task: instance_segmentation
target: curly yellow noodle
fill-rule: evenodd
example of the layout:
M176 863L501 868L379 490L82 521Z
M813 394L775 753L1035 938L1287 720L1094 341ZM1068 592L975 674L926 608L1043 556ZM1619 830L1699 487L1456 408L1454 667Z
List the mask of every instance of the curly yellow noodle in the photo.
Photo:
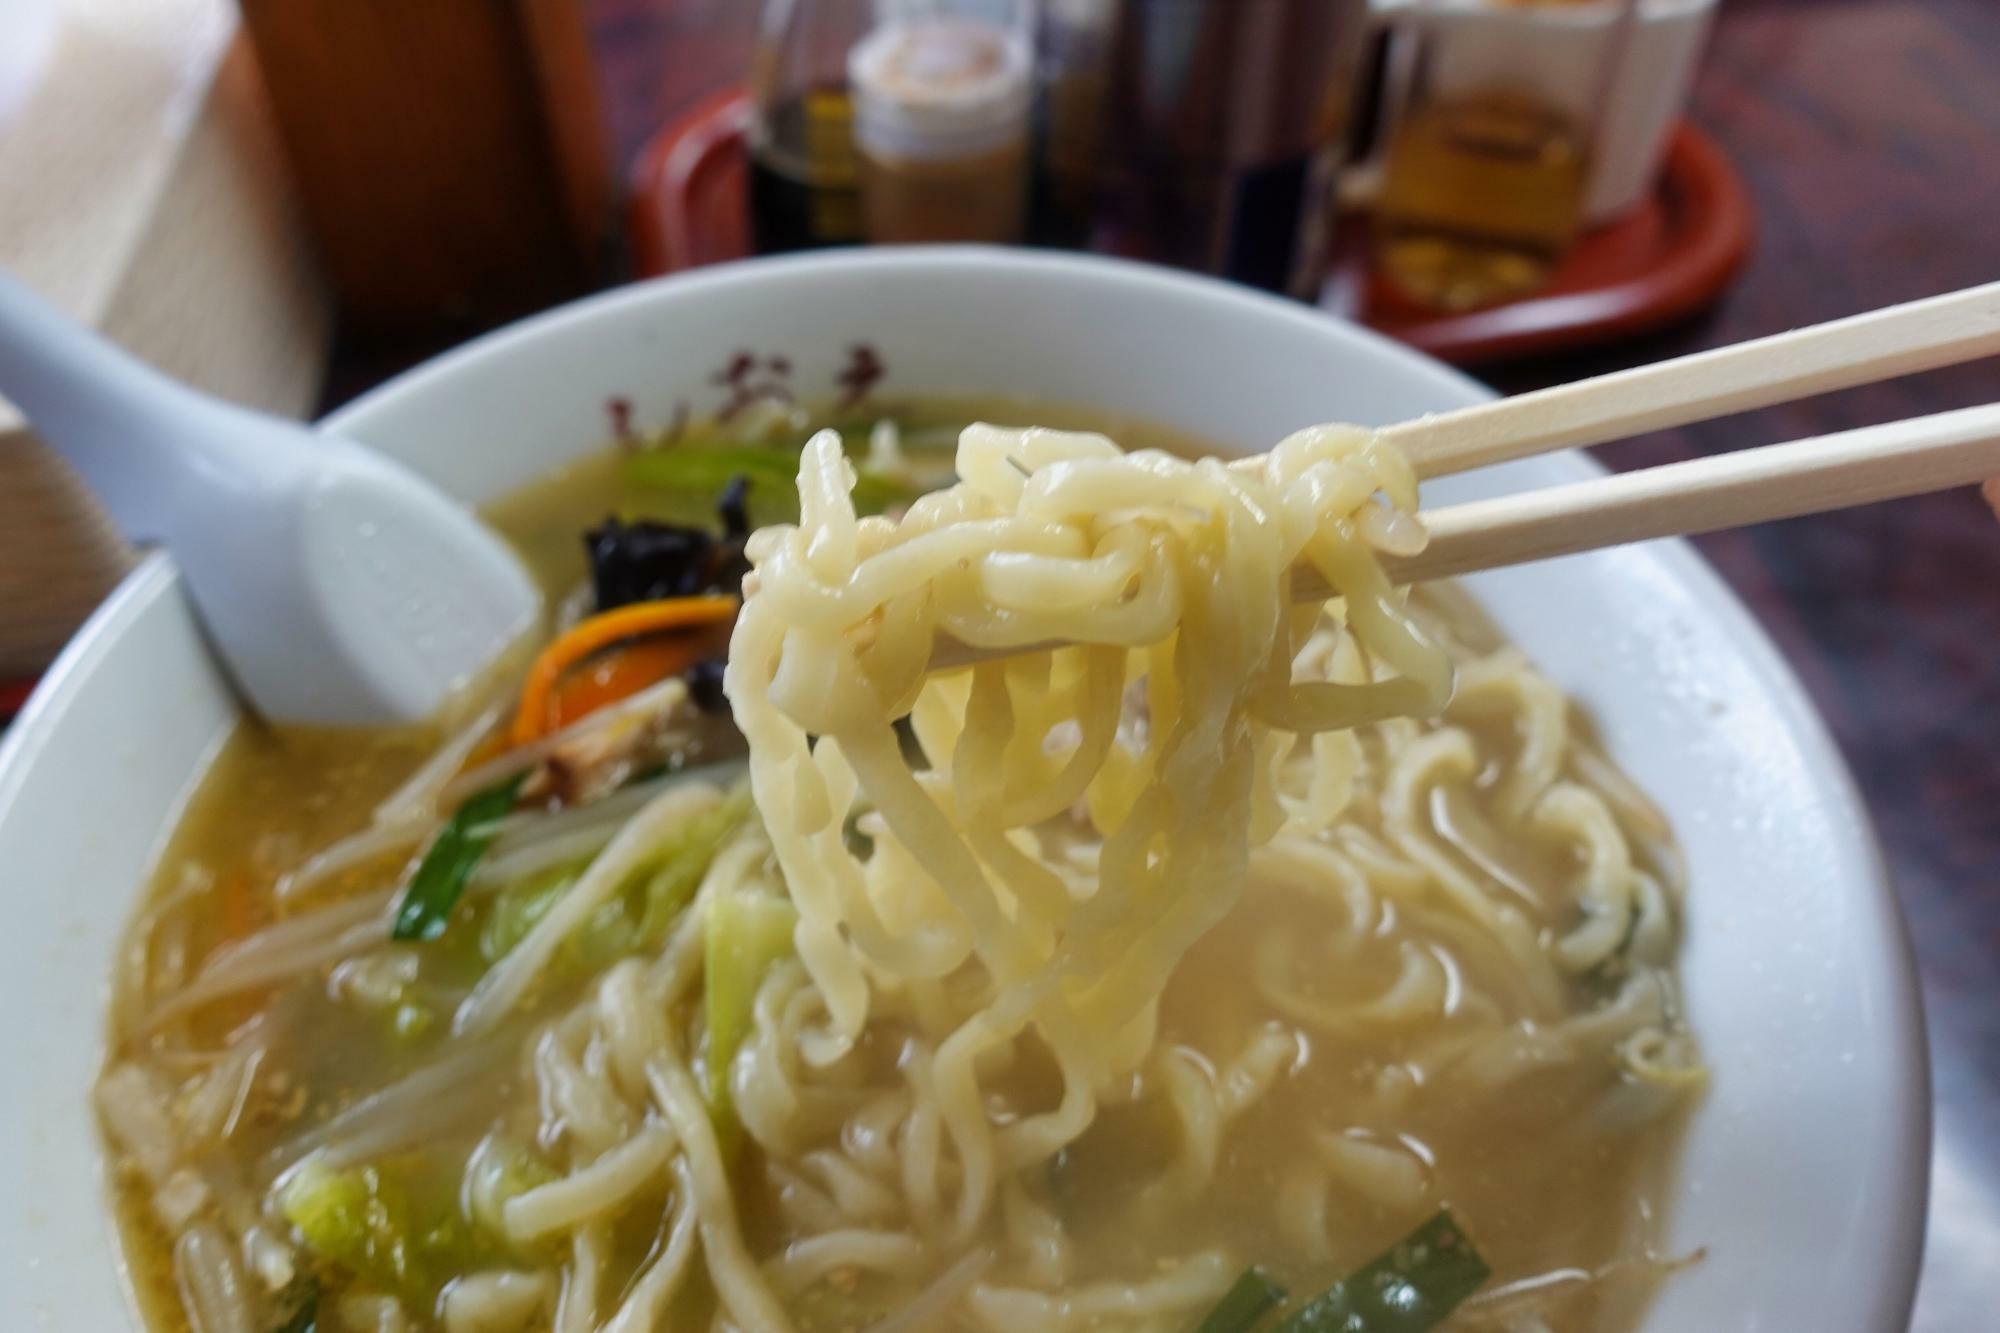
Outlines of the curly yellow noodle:
M757 532L724 684L749 756L755 813L725 837L666 937L601 968L575 968L574 946L594 915L654 872L678 835L730 799L701 771L625 796L562 893L459 1003L446 1059L396 1078L383 1105L457 1132L470 1106L462 1198L512 1249L445 1289L451 1319L573 1332L865 1328L901 1309L935 1327L1125 1333L1192 1328L1248 1261L1273 1265L1289 1283L1345 1269L1427 1212L1509 1169L1464 1127L1525 1117L1534 1089L1552 1081L1568 1147L1635 1141L1698 1091L1703 1077L1672 974L1683 888L1665 823L1590 742L1587 721L1512 648L1470 645L1388 579L1380 556L1420 544L1415 475L1397 451L1361 428L1313 427L1239 463L1120 450L1102 435L973 425L959 439L956 483L891 518L858 516L839 437L816 435L799 461L800 523ZM119 983L122 1040L98 1090L107 1132L154 1217L173 1219L187 1276L285 1287L312 1259L259 1181L219 1160L230 1103L271 1048L252 1023L218 1051L199 1047L188 1019L212 1001L188 935L213 883L191 880L140 918ZM307 945L337 963L342 988L393 972L380 887L273 925L242 948ZM760 899L797 910L788 949L747 978L707 976L730 905ZM371 1099L272 1148L266 1161L365 1162L410 1134L366 1115ZM971 668L929 670L941 634L995 653ZM1338 593L1322 606L1291 603L1292 571L1309 565ZM1608 1239L1560 1217L1562 1245L1635 1247L1639 1223ZM428 791L464 761L457 738L411 782ZM734 985L740 998L722 1051L709 997ZM1643 1212L1618 1176L1589 1205ZM383 1327L414 1325L398 1300L366 1294ZM524 1152L546 1171L504 1185ZM479 1081L510 1089L497 1116Z

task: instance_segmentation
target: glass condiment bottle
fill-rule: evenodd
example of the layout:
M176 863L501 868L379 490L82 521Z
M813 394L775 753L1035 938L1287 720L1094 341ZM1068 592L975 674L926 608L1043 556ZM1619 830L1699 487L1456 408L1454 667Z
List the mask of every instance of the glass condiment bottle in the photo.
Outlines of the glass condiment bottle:
M1028 39L1021 27L951 6L932 4L907 17L891 18L854 49L848 64L864 234L877 243L945 241L1006 243L1020 240L1024 221L1032 91L1032 57Z
M766 0L753 59L750 83L753 109L748 135L751 230L756 251L766 253L859 242L862 238L846 66L850 51L875 27L875 0Z
M1461 312L1512 300L1543 287L1580 232L1597 125L1625 56L1638 0L1520 0L1468 15L1426 0L1405 8L1412 19L1401 58L1374 220L1376 265L1404 295L1430 307ZM1594 62L1553 58L1569 50L1594 51Z

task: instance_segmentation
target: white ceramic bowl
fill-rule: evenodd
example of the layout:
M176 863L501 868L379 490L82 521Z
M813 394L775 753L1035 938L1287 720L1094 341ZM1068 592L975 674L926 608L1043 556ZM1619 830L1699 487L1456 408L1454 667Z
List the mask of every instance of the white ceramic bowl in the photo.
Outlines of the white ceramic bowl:
M1514 638L1597 715L1611 750L1672 815L1692 864L1685 989L1715 1080L1692 1129L1671 1227L1674 1250L1706 1246L1708 1259L1671 1280L1646 1327L1654 1333L1746 1329L1876 1333L1906 1321L1921 1243L1927 1171L1928 1085L1917 993L1899 918L1851 778L1793 677L1731 594L1684 544L1662 543L1483 576L1473 586ZM502 331L403 377L341 412L331 425L400 457L468 500L486 500L605 440L607 398L626 397L639 423L666 422L678 401L704 411L724 393L709 377L737 351L785 358L796 390L827 395L857 341L874 346L896 390L1009 392L1145 414L1248 450L1316 420L1389 421L1478 399L1478 386L1418 356L1300 307L1201 280L1109 261L941 249L842 254L731 266L612 293ZM129 1320L87 1092L99 1061L106 971L135 896L184 799L238 716L168 561L156 555L134 573L62 656L0 750L0 1262L0 1323L10 1330L113 1331ZM1589 476L1584 459L1558 455L1439 484L1430 497L1455 499Z

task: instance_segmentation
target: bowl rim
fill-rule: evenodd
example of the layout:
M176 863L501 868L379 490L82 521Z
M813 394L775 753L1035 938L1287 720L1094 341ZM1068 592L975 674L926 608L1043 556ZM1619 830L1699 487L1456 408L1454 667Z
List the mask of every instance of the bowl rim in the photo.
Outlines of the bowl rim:
M930 269L942 283L956 274L1000 267L1049 275L1069 275L1136 288L1178 288L1212 304L1229 304L1324 335L1329 324L1447 394L1469 401L1494 397L1495 391L1461 370L1355 322L1312 306L1226 281L1118 257L973 244L935 244L818 251L738 259L644 279L589 295L476 336L401 372L337 408L315 423L323 430L342 434L361 426L363 440L369 420L396 411L404 402L432 391L433 382L463 373L469 366L570 328L658 301L663 290L679 294L746 284L781 284L793 273L815 273L829 269ZM1587 455L1577 455L1594 468L1602 467Z
M1878 838L1851 770L1799 678L1747 607L1688 541L1676 539L1650 544L1672 578L1690 589L1778 705L1778 721L1823 778L1832 814L1852 841L1844 855L1872 890L1862 904L1866 951L1881 983L1898 1086L1880 1148L1897 1156L1899 1171L1879 1233L1888 1241L1873 1292L1885 1326L1903 1326L1913 1305L1924 1244L1930 1181L1932 1093L1926 1032L1914 954ZM739 261L616 288L497 329L400 374L322 419L320 428L366 439L369 421L482 361L615 311L644 306L691 287L784 281L790 273L837 267L934 268L940 276L995 265L1146 287L1179 287L1204 300L1257 308L1262 318L1285 318L1324 336L1330 317L1313 308L1211 279L1122 260L972 246L934 246L823 253ZM177 592L181 582L168 554L155 550L142 559L66 645L0 741L0 818L33 769L36 756L54 741L72 696L99 659L117 650L121 637L154 603ZM1440 397L1492 397L1492 390L1441 363L1344 320L1340 331L1437 386ZM1595 460L1576 455L1581 465L1602 472Z

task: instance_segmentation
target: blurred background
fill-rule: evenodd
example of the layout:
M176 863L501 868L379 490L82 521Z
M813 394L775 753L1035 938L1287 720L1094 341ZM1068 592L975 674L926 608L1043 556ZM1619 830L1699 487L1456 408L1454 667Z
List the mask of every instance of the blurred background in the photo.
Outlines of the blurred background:
M238 400L310 417L487 328L611 285L758 254L824 246L969 241L1097 251L1208 272L1358 320L1514 392L1990 280L2000 268L2000 5L1980 0L549 0L0 0L0 265L175 375ZM1940 1103L1931 1239L1917 1328L1990 1328L1989 1256L2000 1252L2000 677L2000 535L1973 495L1954 493L1725 534L1700 543L1786 651L1846 747L1878 818L1924 971ZM5 716L133 559L88 496L0 402L0 718ZM1974 365L1625 443L1604 452L1612 466L1638 466L1990 400L1995 377Z

